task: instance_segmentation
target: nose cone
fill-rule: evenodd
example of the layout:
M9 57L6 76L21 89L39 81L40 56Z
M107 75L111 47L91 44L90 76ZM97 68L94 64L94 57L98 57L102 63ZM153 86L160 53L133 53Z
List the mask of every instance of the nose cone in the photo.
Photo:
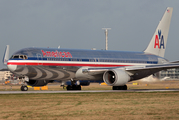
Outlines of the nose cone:
M17 65L7 65L8 69L13 72L14 71L17 69Z

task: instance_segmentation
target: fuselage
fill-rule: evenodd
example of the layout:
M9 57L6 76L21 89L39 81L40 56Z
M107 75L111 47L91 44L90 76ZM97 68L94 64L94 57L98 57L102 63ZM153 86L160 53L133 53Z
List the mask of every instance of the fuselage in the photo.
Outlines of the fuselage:
M21 76L27 76L30 78L28 79L37 80L66 80L75 79L75 74L78 69L84 67L90 68L90 67L94 68L94 67L98 68L113 67L136 66L137 65L147 65L160 64L164 61L168 61L167 60L161 57L155 55L149 54L142 52L131 52L123 51L89 50L69 49L65 49L43 48L24 48L14 53L7 63L9 70L10 70L14 73ZM101 80L103 78L96 78L94 79L99 79Z
M169 28L173 9L174 8L168 7L165 12L155 31L153 36L147 48L142 52L113 51L107 50L88 50L70 49L38 48L25 48L18 51L14 53L10 59L8 59L9 49L7 45L2 63L7 64L8 69L15 74L22 76L24 83L33 86L42 86L46 85L54 80L62 81L63 86L67 80L70 80L71 85L67 85L67 90L81 90L81 80L87 80L88 84L89 80L98 82L101 81L105 82L108 85L113 86L113 90L127 90L126 83L130 81L137 80L141 79L150 75L154 74L159 71L174 68L178 68L179 64L177 63L170 62L164 58ZM27 91L28 87L24 84L21 88L22 91Z

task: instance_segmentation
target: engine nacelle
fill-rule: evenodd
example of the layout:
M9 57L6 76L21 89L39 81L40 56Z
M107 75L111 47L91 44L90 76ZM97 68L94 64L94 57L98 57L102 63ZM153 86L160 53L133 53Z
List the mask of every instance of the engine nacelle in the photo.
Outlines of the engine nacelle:
M47 80L28 80L30 81L26 82L28 85L33 86L39 86L39 87L47 85L47 84L52 81Z
M122 86L126 84L128 81L129 83L130 77L124 70L118 69L113 69L106 71L103 75L103 79L106 84L112 86Z

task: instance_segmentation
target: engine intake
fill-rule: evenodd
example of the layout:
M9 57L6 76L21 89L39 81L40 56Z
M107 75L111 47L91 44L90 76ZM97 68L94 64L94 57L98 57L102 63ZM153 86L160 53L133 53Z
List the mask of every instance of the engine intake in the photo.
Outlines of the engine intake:
M103 79L106 84L112 86L122 86L126 84L128 81L129 83L130 77L124 70L118 69L113 69L111 70L106 71L103 75Z

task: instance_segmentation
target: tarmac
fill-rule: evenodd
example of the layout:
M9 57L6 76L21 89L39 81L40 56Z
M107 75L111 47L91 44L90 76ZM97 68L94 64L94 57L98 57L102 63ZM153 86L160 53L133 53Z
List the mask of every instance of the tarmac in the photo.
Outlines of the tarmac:
M116 92L120 92L118 93L123 92L171 92L175 91L178 92L179 90L179 89L132 89L128 90L89 90L73 91L0 91L0 94L44 94L59 93L64 93L62 94L67 93L101 93Z

